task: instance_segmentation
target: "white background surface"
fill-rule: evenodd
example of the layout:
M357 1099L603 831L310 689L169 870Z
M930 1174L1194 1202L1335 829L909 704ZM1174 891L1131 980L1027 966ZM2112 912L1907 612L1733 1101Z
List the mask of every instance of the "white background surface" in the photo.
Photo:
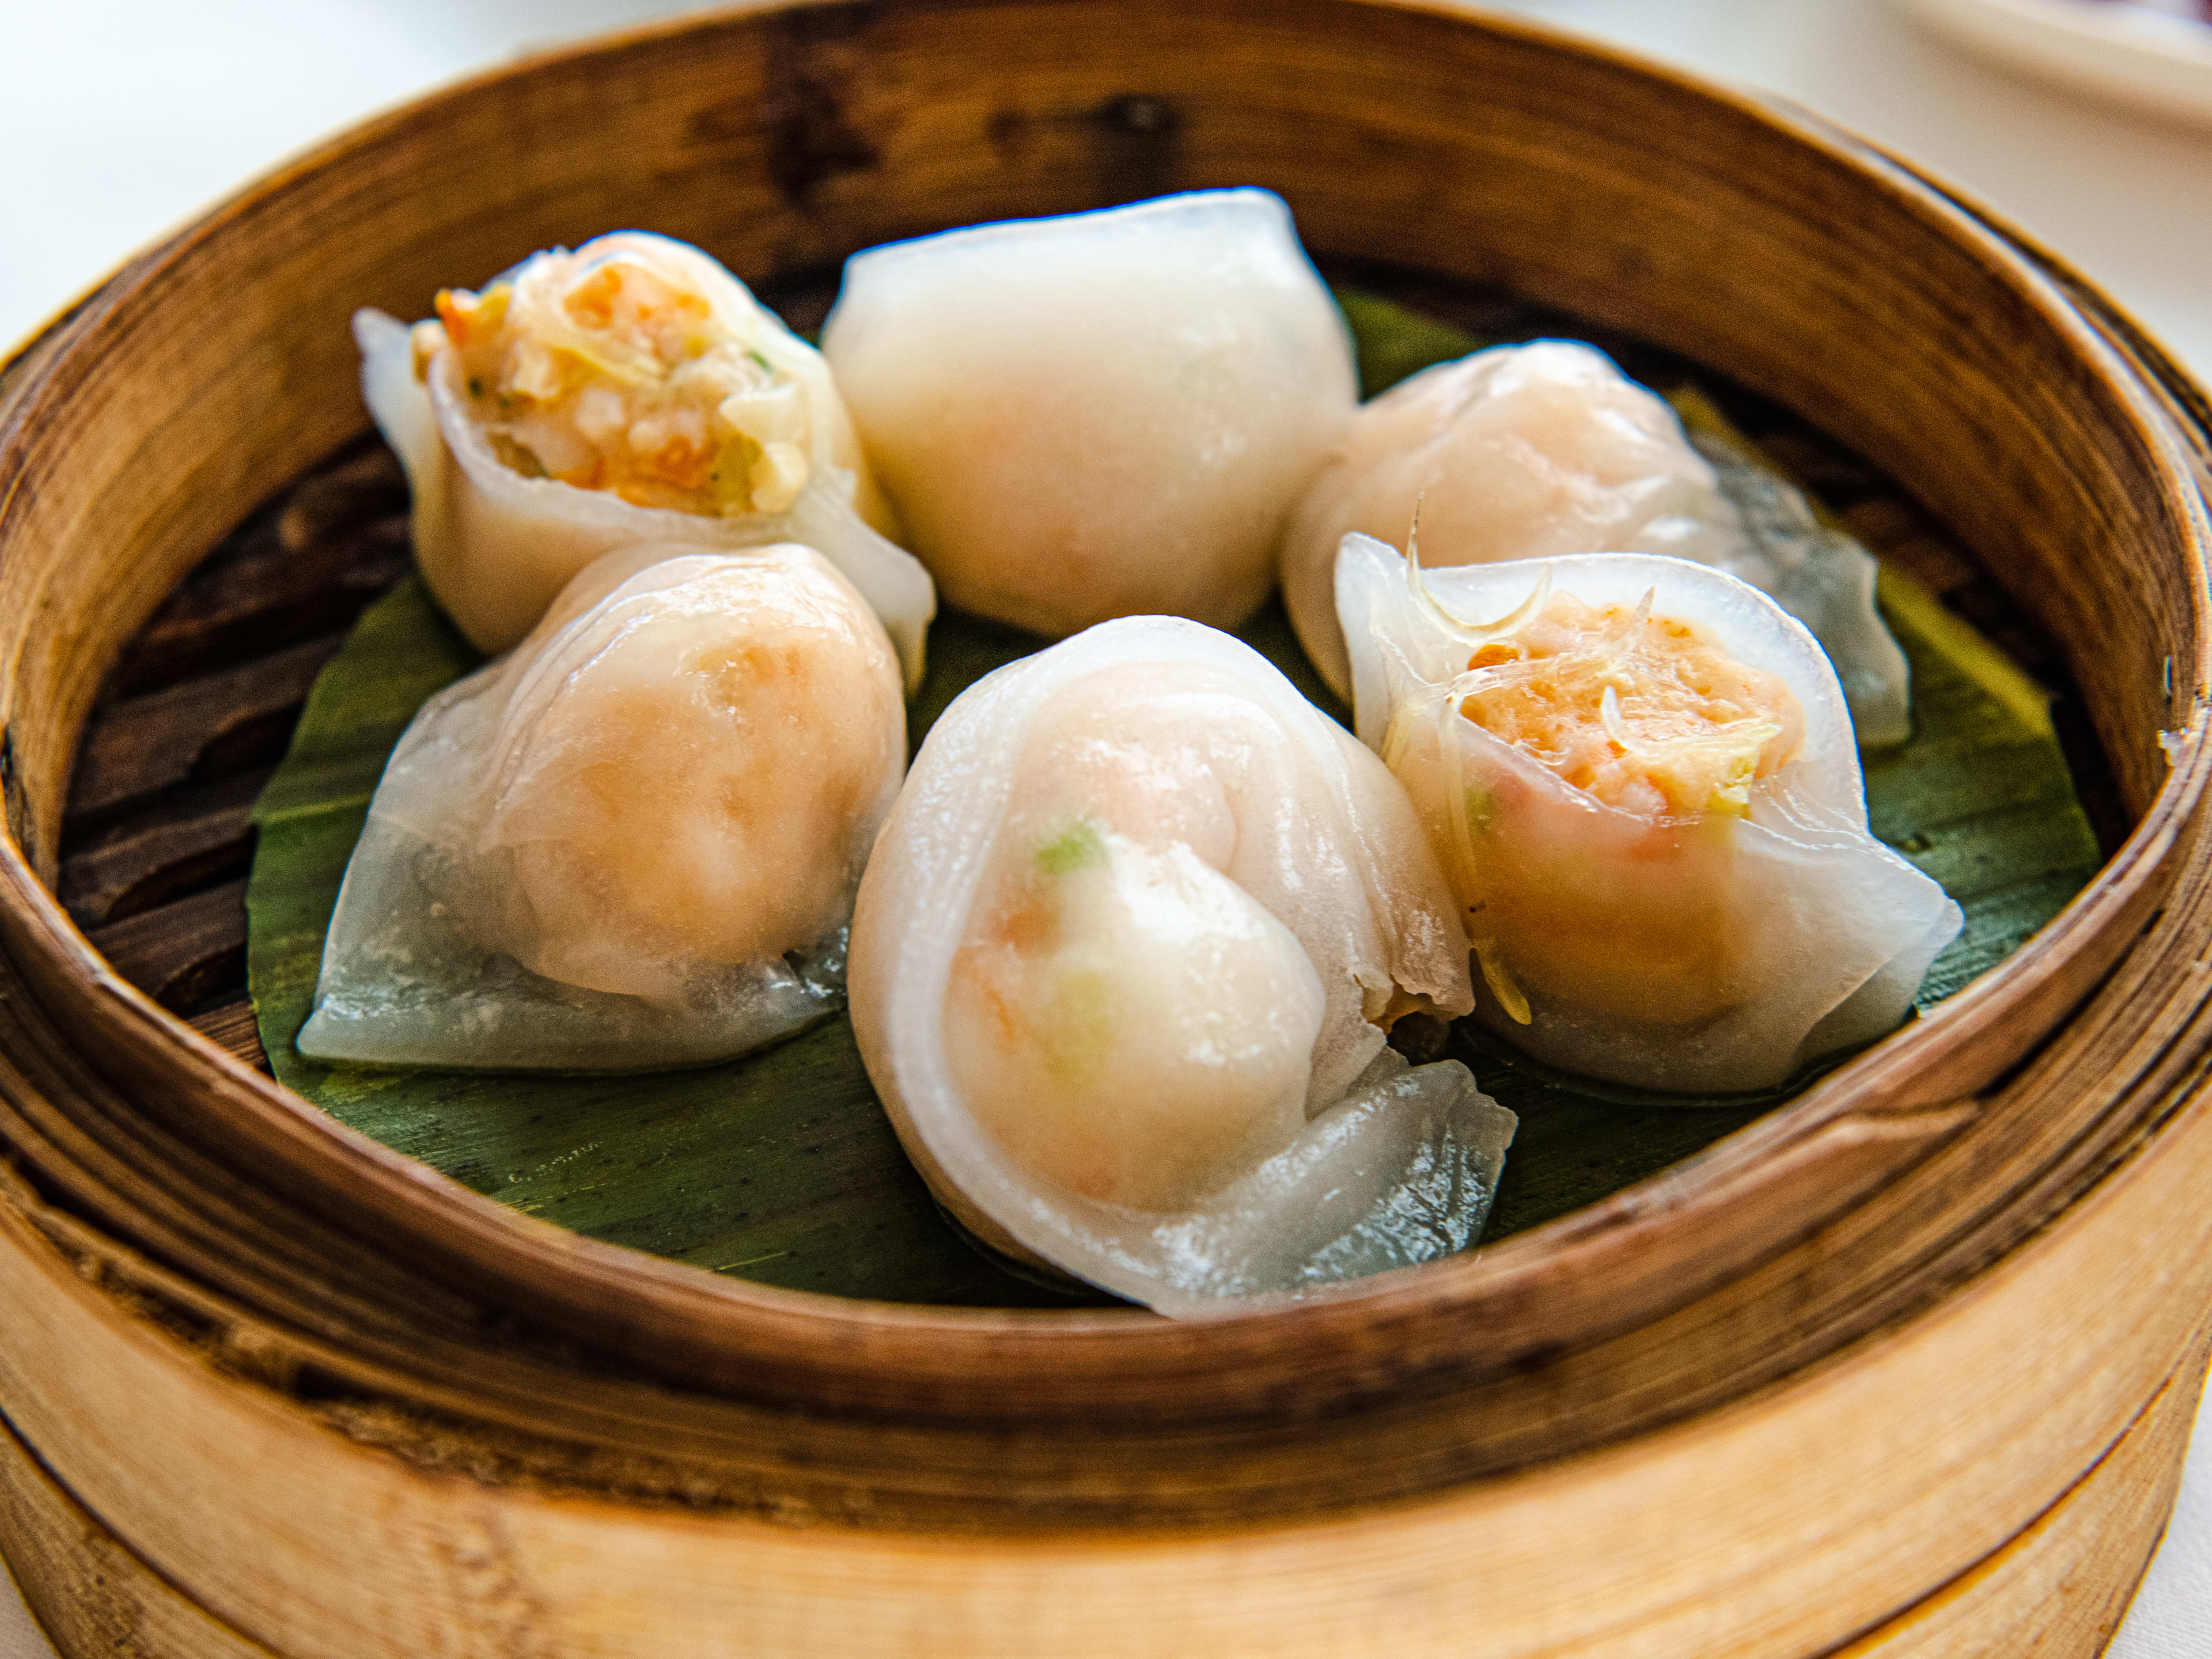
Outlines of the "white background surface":
M649 0L0 0L0 348L27 334L130 252L185 220L248 176L355 119L515 51L685 9ZM1498 8L1597 33L1693 69L1780 93L1870 135L1978 196L2103 285L2203 378L2212 379L2212 133L2094 102L1978 62L1871 0L1511 0ZM2203 1435L2169 1538L2112 1652L2119 1659L2203 1659L2212 1653L2212 1433ZM0 1659L44 1659L49 1651L7 1586L0 1585Z

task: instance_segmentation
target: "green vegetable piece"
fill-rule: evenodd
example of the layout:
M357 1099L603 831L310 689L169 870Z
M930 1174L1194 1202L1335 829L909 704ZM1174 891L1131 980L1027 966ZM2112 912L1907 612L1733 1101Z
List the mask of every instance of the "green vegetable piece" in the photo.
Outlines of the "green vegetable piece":
M1080 820L1036 849L1035 860L1040 873L1055 877L1105 863L1108 851L1098 826L1088 819Z

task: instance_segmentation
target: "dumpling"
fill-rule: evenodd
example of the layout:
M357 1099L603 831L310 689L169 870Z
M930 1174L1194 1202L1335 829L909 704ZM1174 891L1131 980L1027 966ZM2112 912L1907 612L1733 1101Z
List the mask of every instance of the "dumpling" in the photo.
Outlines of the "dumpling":
M697 249L659 235L624 231L534 255L477 293L450 289L437 295L437 317L409 327L374 309L355 315L366 403L410 475L415 544L425 581L470 642L489 653L510 648L532 628L569 579L602 554L638 542L676 540L726 549L790 540L817 547L872 605L899 647L909 684L919 681L924 631L935 607L927 574L890 539L896 523L877 489L826 364L720 265Z
M575 577L524 644L427 702L393 751L349 867L327 939L314 1009L296 1043L312 1059L501 1069L629 1069L700 1063L750 1049L840 1007L847 929L860 873L904 770L904 712L897 661L884 629L851 583L814 550L789 543L727 553L659 543L609 554Z
M1371 538L1346 536L1337 565L1337 605L1351 647L1358 733L1406 786L1452 882L1481 975L1477 1018L1540 1060L1579 1073L1646 1087L1709 1095L1778 1085L1812 1061L1884 1036L1905 1017L1934 954L1960 930L1962 913L1935 882L1869 836L1856 750L1835 673L1811 635L1760 592L1713 568L1646 554L1594 554L1426 571Z
M1718 434L1689 435L1664 399L1625 376L1605 354L1578 342L1554 340L1485 350L1416 374L1366 404L1298 505L1284 546L1283 583L1294 628L1325 679L1343 696L1351 690L1345 634L1337 626L1334 586L1337 547L1353 531L1402 548L1418 507L1425 561L1431 568L1566 554L1631 551L1674 556L1722 568L1768 593L1811 629L1834 661L1862 744L1901 742L1909 733L1907 664L1874 609L1875 561L1850 538L1821 526L1799 493Z
M1407 1011L1462 1013L1472 1005L1466 949L1443 878L1401 791L1378 763L1249 647L1185 620L1138 617L1105 624L991 675L965 692L933 728L865 875L853 930L852 1014L864 1062L908 1149L941 1202L988 1244L1174 1313L1197 1313L1231 1296L1301 1291L1463 1249L1480 1232L1515 1121L1456 1061L1413 1067L1385 1045L1385 1028Z
M1357 384L1347 332L1278 197L1254 189L1179 195L1096 213L986 225L874 249L852 258L823 343L874 465L919 554L952 605L1054 637L1110 617L1159 612L1233 627L1259 606L1273 586L1276 550L1288 510L1354 411Z

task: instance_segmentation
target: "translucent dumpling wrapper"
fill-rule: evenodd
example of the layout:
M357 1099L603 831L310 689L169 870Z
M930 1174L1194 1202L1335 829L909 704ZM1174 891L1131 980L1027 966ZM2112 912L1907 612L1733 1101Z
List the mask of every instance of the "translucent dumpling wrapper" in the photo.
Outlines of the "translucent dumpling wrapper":
M1717 568L1650 554L1596 554L1419 571L1385 544L1348 535L1336 564L1337 604L1350 642L1358 733L1406 786L1452 883L1479 967L1477 1018L1536 1059L1567 1071L1656 1090L1710 1095L1778 1085L1815 1060L1885 1036L1905 1018L1934 954L1960 931L1962 913L1936 883L1870 836L1850 720L1832 667L1808 632L1763 593Z
M919 684L925 632L936 603L927 571L892 540L897 522L878 490L826 362L717 262L692 246L648 233L623 232L535 254L477 293L451 289L438 295L438 317L410 326L372 308L354 316L365 402L410 477L415 545L425 581L470 642L489 653L511 648L532 628L568 580L602 554L643 541L679 541L722 549L795 542L817 548L867 600L898 647L908 685Z
M814 550L787 544L726 553L665 543L609 554L577 575L523 645L426 702L388 761L345 876L326 941L313 1012L295 1042L315 1060L492 1069L641 1069L706 1063L788 1035L842 1007L850 908L868 850L898 788L906 753L898 662L883 628L851 583Z
M1862 745L1901 742L1910 734L1908 665L1875 609L1875 561L1852 538L1821 525L1800 492L1719 433L1689 434L1664 399L1624 375L1607 355L1583 343L1554 340L1487 349L1416 374L1365 404L1299 504L1285 540L1282 575L1288 608L1301 641L1331 687L1349 696L1351 665L1334 607L1335 553L1345 535L1358 532L1403 549L1418 509L1424 562L1435 568L1600 551L1636 551L1682 557L1721 568L1768 593L1814 633L1835 665Z
M933 729L876 849L861 890L853 935L852 1013L863 1059L907 1148L941 1203L989 1246L1177 1315L1198 1315L1244 1296L1300 1293L1463 1249L1480 1235L1516 1122L1456 1060L1414 1067L1385 1045L1385 1026L1409 1010L1455 1015L1472 1006L1467 953L1448 887L1402 791L1381 765L1255 653L1228 636L1180 619L1112 622L992 674L962 695Z
M1348 334L1279 198L1255 189L1184 194L1095 213L984 225L868 251L850 259L823 345L908 538L951 605L1054 637L1120 615L1174 614L1228 628L1247 617L1268 594L1285 516L1356 407L1357 385Z

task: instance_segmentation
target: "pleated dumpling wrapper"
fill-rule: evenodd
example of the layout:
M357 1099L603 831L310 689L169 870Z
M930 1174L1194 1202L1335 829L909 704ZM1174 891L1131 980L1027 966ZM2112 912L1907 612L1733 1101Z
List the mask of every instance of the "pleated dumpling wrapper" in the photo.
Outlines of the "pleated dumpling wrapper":
M1133 618L1107 623L990 675L963 693L932 730L867 869L854 925L851 1011L864 1062L909 1153L941 1203L989 1246L1179 1316L1200 1314L1253 1294L1295 1294L1466 1249L1480 1234L1516 1122L1455 1060L1413 1068L1385 1043L1385 1026L1409 1010L1462 1013L1474 1000L1451 895L1402 791L1380 764L1258 654L1229 636L1177 618Z
M1908 665L1875 608L1875 561L1850 538L1821 525L1800 492L1717 432L1691 434L1663 398L1626 376L1606 354L1579 342L1553 340L1488 349L1416 374L1365 404L1299 504L1285 540L1281 577L1298 638L1332 688L1350 696L1350 664L1334 605L1335 557L1345 534L1357 532L1403 548L1418 507L1424 559L1429 568L1598 551L1636 551L1684 557L1725 570L1770 594L1813 632L1836 665L1861 744L1899 743L1910 735Z
M426 702L388 761L344 879L326 942L313 1012L296 1043L316 1060L496 1069L641 1069L701 1063L747 1051L840 1008L851 902L872 840L898 788L906 754L898 663L882 626L850 582L814 550L790 544L727 552L654 544L605 556L574 578L523 645Z
M1277 545L1290 508L1353 413L1358 392L1348 332L1279 197L1243 188L1178 195L1095 213L984 225L867 251L851 258L823 343L885 489L949 604L1058 638L1109 617L1157 612L1232 627L1254 611L1273 587Z
M1422 571L1385 544L1356 534L1346 538L1337 563L1337 603L1351 643L1358 733L1406 786L1454 885L1480 971L1477 1018L1540 1060L1565 1070L1656 1090L1709 1095L1776 1086L1813 1061L1884 1036L1905 1018L1934 954L1959 932L1962 914L1936 883L1871 836L1850 720L1832 667L1808 632L1759 591L1712 567L1644 554L1596 554Z
M477 293L448 289L437 295L437 317L411 326L369 308L354 317L365 402L410 477L415 545L425 582L471 643L489 653L515 646L574 575L603 554L645 541L679 541L725 549L792 541L818 549L869 602L898 647L908 686L918 684L935 594L925 570L890 539L896 522L878 491L826 363L716 261L689 245L647 233L622 232L535 254Z

